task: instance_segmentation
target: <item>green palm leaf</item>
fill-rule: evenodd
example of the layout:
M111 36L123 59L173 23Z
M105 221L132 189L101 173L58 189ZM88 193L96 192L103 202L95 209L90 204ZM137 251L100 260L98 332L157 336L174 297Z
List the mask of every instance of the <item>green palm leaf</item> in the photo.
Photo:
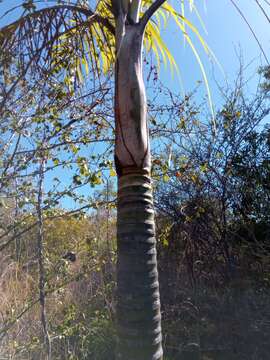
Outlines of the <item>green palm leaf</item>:
M99 1L94 12L84 7L68 5L58 5L34 11L10 25L0 29L0 49L6 54L4 62L8 65L11 59L16 58L16 54L25 54L17 59L20 63L21 68L25 70L29 64L39 70L49 64L57 71L63 70L67 73L67 77L76 76L81 82L82 78L82 66L87 73L90 66L91 70L107 72L114 63L115 46L114 35L114 25L112 3L105 1ZM171 53L162 38L160 32L162 19L165 27L169 17L173 17L177 24L182 21L181 31L186 31L182 24L187 24L199 38L205 49L208 53L208 48L195 27L182 15L177 13L172 6L166 4L156 12L155 19L151 19L146 29L145 40L145 46L148 51L153 50L159 64L162 58L165 65L169 62L172 71L178 68ZM151 3L147 0L142 2L142 8L145 12ZM194 2L190 0L190 8L194 8ZM79 64L78 59L83 63Z

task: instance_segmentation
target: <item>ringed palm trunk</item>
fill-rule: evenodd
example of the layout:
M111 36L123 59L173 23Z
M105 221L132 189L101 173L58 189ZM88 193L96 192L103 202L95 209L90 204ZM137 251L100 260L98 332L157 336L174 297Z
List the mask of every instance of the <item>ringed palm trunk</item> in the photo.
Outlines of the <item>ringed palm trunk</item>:
M149 138L146 115L146 99L142 71L142 50L143 32L138 24L127 25L117 38L116 88L115 99L116 134L115 162L118 177L117 234L118 253L117 276L118 289L117 296L118 300L117 313L119 342L116 358L124 360L162 360L160 303L156 253L156 248L154 214L150 170L151 164L150 155Z

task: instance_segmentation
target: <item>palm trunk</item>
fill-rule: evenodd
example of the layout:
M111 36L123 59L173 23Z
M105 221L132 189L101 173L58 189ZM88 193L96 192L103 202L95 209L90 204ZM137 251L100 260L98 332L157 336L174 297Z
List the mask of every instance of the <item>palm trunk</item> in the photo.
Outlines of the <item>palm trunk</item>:
M143 35L138 25L126 25L124 32L118 37L116 75L116 100L115 104L116 124L116 143L115 158L118 177L118 199L117 232L118 254L117 279L118 285L117 295L118 299L117 312L119 343L117 354L117 359L128 360L162 360L160 300L159 295L159 288L157 268L155 231L154 214L150 173L150 158L149 137L146 119L146 100L142 72L141 52Z

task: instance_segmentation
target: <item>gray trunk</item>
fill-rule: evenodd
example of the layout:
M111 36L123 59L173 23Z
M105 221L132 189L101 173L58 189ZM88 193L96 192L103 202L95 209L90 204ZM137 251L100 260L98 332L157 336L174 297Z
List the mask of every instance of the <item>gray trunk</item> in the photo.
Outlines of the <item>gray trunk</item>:
M150 158L149 137L146 118L146 100L144 83L142 73L142 46L143 35L138 24L134 25L126 25L124 34L120 38L117 52L116 75L116 100L115 104L116 126L116 144L115 153L117 169L120 172L133 172L134 169L150 173Z
M118 256L117 276L118 286L117 294L118 298L117 313L119 342L117 354L117 359L128 360L162 360L162 354L161 318L160 311L159 288L157 268L155 231L154 214L150 173L150 158L149 137L146 119L146 101L142 70L141 52L143 35L137 25L127 25L117 45L118 51L116 70L116 100L115 104L116 122L116 145L115 156L118 179L118 205L117 228Z

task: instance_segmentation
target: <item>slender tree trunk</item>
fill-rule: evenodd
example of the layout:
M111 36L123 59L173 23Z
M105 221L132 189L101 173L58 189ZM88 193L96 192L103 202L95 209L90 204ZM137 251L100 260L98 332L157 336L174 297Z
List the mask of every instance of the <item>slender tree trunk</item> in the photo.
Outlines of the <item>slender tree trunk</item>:
M45 165L44 158L42 158L40 164L39 173L38 188L37 211L37 216L38 220L37 227L38 225L37 240L38 263L39 265L39 297L41 317L41 321L44 339L46 347L46 360L51 360L51 345L50 338L48 330L48 326L46 312L46 305L45 301L46 297L45 290L45 281L44 254L44 227L43 220L42 205L44 177Z
M117 226L118 264L117 268L118 298L117 313L119 342L117 354L117 359L128 360L162 360L162 348L161 323L159 289L156 254L156 248L154 214L150 173L150 158L149 137L146 119L146 102L145 91L142 73L142 62L141 58L143 34L138 24L124 26L124 31L118 33L117 40L116 87L115 113L116 117L116 140L115 159L118 178L118 205Z
M15 245L16 261L18 262L20 261L21 253L21 238L18 231L18 227L16 226L15 225L14 233L15 241ZM15 212L14 216L16 224L17 226L17 223L19 216L18 196L18 187L17 180L16 177L14 183L16 195L15 198Z

